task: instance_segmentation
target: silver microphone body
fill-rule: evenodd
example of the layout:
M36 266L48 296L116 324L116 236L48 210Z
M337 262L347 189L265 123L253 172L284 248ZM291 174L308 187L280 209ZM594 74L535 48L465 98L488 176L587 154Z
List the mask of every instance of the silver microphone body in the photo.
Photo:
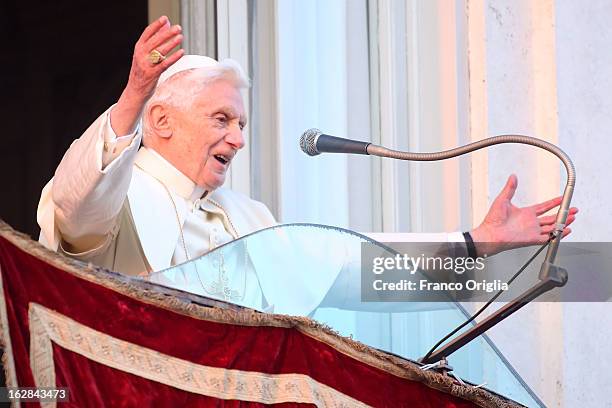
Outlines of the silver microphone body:
M320 130L313 128L304 132L300 139L300 146L303 152L311 156L315 156L324 153L339 153L362 154L369 154L367 149L370 144L371 143L336 137L324 134Z

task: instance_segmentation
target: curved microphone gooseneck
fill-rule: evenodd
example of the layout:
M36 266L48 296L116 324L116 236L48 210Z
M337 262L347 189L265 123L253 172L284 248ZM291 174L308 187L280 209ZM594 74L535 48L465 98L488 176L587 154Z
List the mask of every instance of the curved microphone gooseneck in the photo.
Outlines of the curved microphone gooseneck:
M557 156L564 165L567 173L567 179L560 206L556 216L555 227L548 245L548 249L539 274L539 283L490 316L447 344L437 352L430 351L422 360L423 363L436 362L449 355L463 346L540 295L556 287L564 286L567 281L567 271L555 265L554 262L567 220L576 179L575 168L569 156L557 146L543 140L523 135L502 135L488 138L445 151L429 153L420 153L406 152L394 150L370 143L339 138L323 134L317 129L310 129L305 131L300 140L300 145L303 151L312 156L325 152L365 154L411 161L438 161L452 158L494 145L510 143L531 145L545 150Z

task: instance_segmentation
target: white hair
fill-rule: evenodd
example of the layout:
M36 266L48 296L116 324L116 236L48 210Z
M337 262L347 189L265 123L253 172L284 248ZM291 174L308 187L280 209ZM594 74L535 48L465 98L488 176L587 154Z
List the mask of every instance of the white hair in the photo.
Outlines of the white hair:
M250 83L241 66L235 61L231 59L224 59L216 65L211 67L190 69L176 73L157 86L153 94L144 106L142 122L143 137L147 136L151 127L149 112L151 106L162 103L177 109L184 110L188 109L195 101L196 97L202 92L207 85L220 80L226 81L230 83L238 89L248 88Z

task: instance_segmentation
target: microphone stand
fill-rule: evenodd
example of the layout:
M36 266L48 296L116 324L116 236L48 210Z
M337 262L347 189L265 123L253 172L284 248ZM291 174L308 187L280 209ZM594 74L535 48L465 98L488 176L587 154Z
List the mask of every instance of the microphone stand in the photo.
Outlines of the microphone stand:
M541 295L557 287L562 287L567 283L568 277L567 271L560 267L553 265L547 267L545 276L542 275L544 269L544 265L540 272L539 282L488 317L477 324L428 356L418 360L424 364L433 363L444 359L493 327L527 304Z
M422 358L420 362L427 364L443 361L450 355L464 346L541 295L557 287L563 287L568 281L568 272L554 263L569 212L570 204L575 184L575 169L571 160L559 147L545 141L531 137L519 135L503 135L489 138L450 150L436 153L417 153L403 152L389 149L373 144L369 144L366 149L368 154L373 155L411 161L434 161L447 159L475 151L492 145L510 143L526 144L538 147L553 153L563 162L567 173L567 180L559 210L556 217L555 226L549 246L539 274L539 282L491 315L474 326L469 330L447 343L441 348Z

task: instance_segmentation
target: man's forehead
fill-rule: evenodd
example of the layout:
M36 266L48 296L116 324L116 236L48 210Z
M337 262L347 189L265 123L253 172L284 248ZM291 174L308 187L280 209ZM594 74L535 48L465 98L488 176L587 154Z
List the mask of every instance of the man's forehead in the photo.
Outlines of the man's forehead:
M210 108L219 109L223 109L238 114L243 114L244 108L243 97L241 91L239 89L229 82L220 80L206 85L199 93L197 99L200 105L204 105Z

